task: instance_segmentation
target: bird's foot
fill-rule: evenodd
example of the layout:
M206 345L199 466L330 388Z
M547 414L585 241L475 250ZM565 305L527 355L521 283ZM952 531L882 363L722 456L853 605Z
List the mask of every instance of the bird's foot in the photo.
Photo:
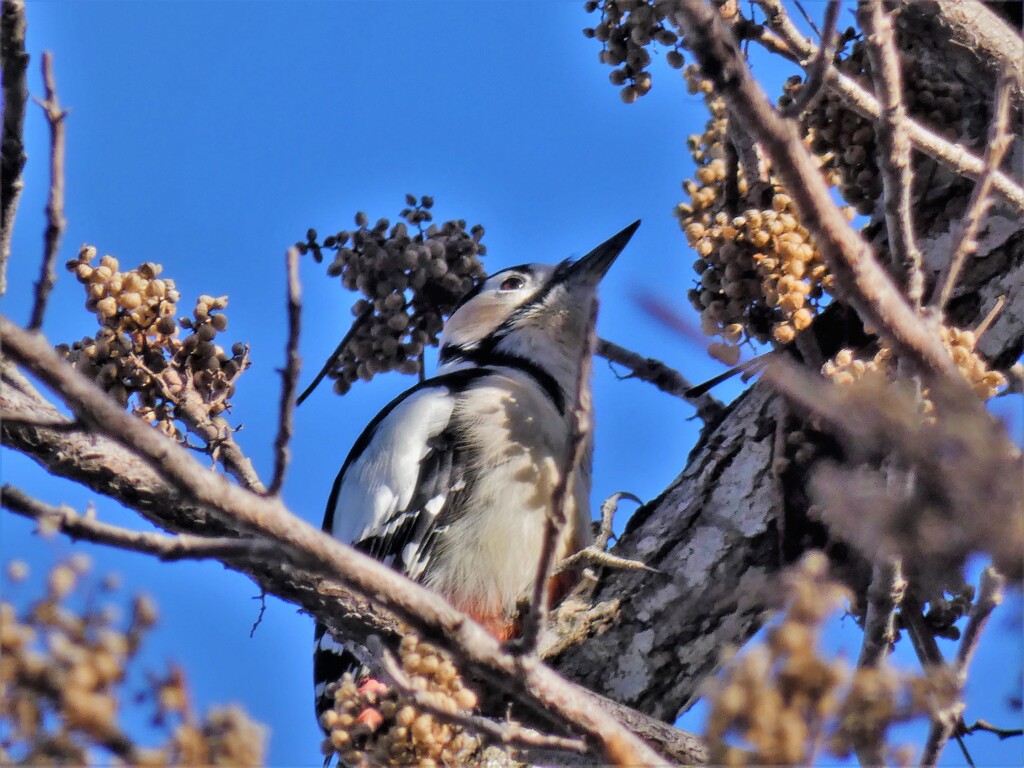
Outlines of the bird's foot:
M642 505L642 501L633 494L626 492L618 492L610 496L601 504L602 520L596 533L594 543L562 560L557 569L559 573L586 564L626 570L641 570L657 573L656 569L650 567L641 561L633 560L614 555L606 550L613 536L613 520L619 501L625 498Z

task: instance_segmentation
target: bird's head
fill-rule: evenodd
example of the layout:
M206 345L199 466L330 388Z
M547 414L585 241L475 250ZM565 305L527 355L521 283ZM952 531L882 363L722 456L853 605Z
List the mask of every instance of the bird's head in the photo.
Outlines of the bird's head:
M639 226L638 220L574 262L566 261L556 265L531 264L507 268L491 275L467 295L445 325L441 337L439 360L444 371L468 364L482 365L515 359L540 368L556 380L568 397L573 394L582 346L586 342L596 314L596 296L599 283Z

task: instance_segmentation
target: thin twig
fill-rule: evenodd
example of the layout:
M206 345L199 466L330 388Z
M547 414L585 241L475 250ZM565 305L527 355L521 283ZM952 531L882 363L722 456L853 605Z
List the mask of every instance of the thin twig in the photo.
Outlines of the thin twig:
M818 28L813 19L803 6L798 0L794 0L794 4L795 6L816 35L818 35L819 39L823 39L823 36L821 32Z
M883 8L882 0L859 0L857 14L864 33L874 87L881 109L880 117L874 124L879 146L879 156L887 234L895 273L902 276L908 300L915 309L920 309L924 286L921 254L916 243L911 195L913 183L911 159L911 147L906 128L907 115L902 96L902 80L892 21Z
M522 634L511 645L518 654L532 654L537 648L538 640L550 607L549 583L555 563L556 549L562 533L569 523L569 501L575 498L576 486L575 478L591 428L591 414L586 390L589 385L593 351L596 345L596 304L593 305L586 340L581 347L576 387L569 415L569 428L564 455L559 467L560 472L551 494L551 501L545 519L544 535L529 609L522 621Z
M644 357L639 354L604 339L598 339L596 353L610 362L628 368L631 373L626 378L636 378L651 384L662 391L685 400L696 407L698 417L705 423L717 422L725 412L725 405L706 392L693 397L687 394L692 385L682 374L659 360Z
M81 540L112 546L120 549L154 555L165 561L196 559L247 557L264 557L274 554L274 548L262 540L223 537L211 538L187 534L171 535L135 531L101 522L87 515L82 515L67 505L53 506L32 497L10 484L5 484L0 490L0 504L9 511L39 522L44 528L48 527L66 534L74 540Z
M701 67L742 127L761 143L782 183L793 197L803 225L807 227L824 257L843 299L847 301L918 371L940 371L953 380L957 369L931 324L923 321L907 303L860 234L853 230L831 198L829 190L819 170L793 125L777 114L754 78L724 23L715 11L699 0L680 0L675 17L682 23L690 46Z
M829 0L824 19L824 30L820 44L809 62L805 65L805 80L793 101L779 111L786 117L796 117L811 108L822 94L826 73L833 63L837 38L836 27L841 7L840 0Z
M581 739L548 735L510 721L501 723L465 712L451 710L441 705L430 692L418 690L390 651L382 649L380 655L384 672L388 682L413 701L416 708L429 714L441 721L470 731L482 737L486 742L520 747L528 749L547 749L572 752L578 754L586 754L589 750L587 742Z
M301 323L301 286L299 274L299 254L297 249L291 247L286 254L288 337L286 348L286 368L281 371L282 385L280 400L278 433L274 443L275 457L273 478L266 494L275 495L280 493L290 456L289 443L293 433L295 395L301 364L301 358L298 351Z
M967 679L967 672L982 633L994 609L1002 603L1005 579L990 566L982 572L978 596L970 611L965 629L952 664L952 668L958 688L962 691ZM953 705L937 713L934 718L920 760L921 766L935 766L945 745L952 736L959 736L958 732L962 727L963 704L958 696Z
M941 312L951 296L966 259L977 250L976 234L994 200L991 194L996 175L1006 153L1012 144L1013 137L1008 131L1010 96L1009 80L1004 76L998 80L984 161L985 170L980 180L975 185L965 213L960 221L952 245L949 258L944 265L936 283L939 288L933 295L932 305Z
M246 488L256 493L265 493L265 488L258 476L252 462L233 438L233 430L222 416L211 417L208 404L193 387L187 386L179 391L173 391L164 375L148 368L140 357L136 355L135 364L149 374L165 399L174 403L176 416L181 419L192 433L204 440L206 444L205 448L193 447L211 456L215 462L220 461L227 472Z
M993 610L1001 604L1004 598L1005 578L992 567L986 567L981 574L978 596L970 611L967 624L961 639L954 662L954 670L960 680L966 681L967 670L976 651L981 634L987 624Z
M38 330L42 324L48 298L56 280L55 262L66 223L63 213L64 199L65 120L67 111L60 108L52 66L52 55L45 51L42 56L42 69L46 97L44 101L36 100L43 109L50 127L51 138L50 155L50 184L48 201L46 206L47 222L45 233L45 253L39 279L35 286L35 298L28 326L29 330Z
M10 255L12 234L20 196L24 186L22 171L27 159L23 141L24 121L28 94L26 73L29 57L25 49L26 20L24 0L3 0L0 33L0 67L2 74L3 108L2 147L0 158L0 297L6 293L6 272Z
M43 336L28 332L0 315L0 335L5 339L5 355L31 372L87 422L133 452L186 499L208 508L237 530L254 532L275 545L276 558L333 578L358 595L381 605L431 642L437 643L476 670L499 682L533 712L554 714L599 745L604 761L618 765L658 764L665 761L615 716L595 705L592 694L569 682L534 657L509 655L483 627L450 605L445 599L370 557L330 537L290 512L279 497L263 497L231 483L223 476L206 470L181 446L124 411L94 383L57 356Z
M950 142L913 120L907 119L906 124L908 137L916 149L943 163L957 173L971 179L979 180L985 175L985 165L983 160L966 149L963 145ZM861 116L874 121L879 119L882 110L877 99L852 78L831 67L825 75L825 86L835 91L845 104ZM788 46L803 59L810 58L817 48L802 35L789 18L780 0L756 0L766 14L768 26L781 36ZM993 174L993 188L1020 213L1024 213L1024 189L1005 174L997 172Z
M1006 729L995 726L982 719L980 719L970 726L964 726L960 732L963 735L968 735L977 732L987 732L996 735L1000 741L1010 738L1024 735L1024 729L1017 728L1013 729Z
M1000 295L993 306L973 331L976 340L980 340L995 321L1002 310L1006 302L1006 295Z
M323 379L330 371L349 343L366 320L372 314L373 310L372 304L364 312L357 316L343 338L335 348L313 380L307 387L296 399L296 406L300 405L308 398Z

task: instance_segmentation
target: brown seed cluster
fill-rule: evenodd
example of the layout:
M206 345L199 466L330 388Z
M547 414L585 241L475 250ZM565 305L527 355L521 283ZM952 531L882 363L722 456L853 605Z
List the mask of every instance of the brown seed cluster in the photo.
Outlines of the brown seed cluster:
M861 215L871 214L882 190L882 183L876 159L878 152L873 123L858 115L843 104L839 96L826 89L815 105L804 115L803 123L812 138L811 148L816 153L829 158L828 167L838 172L839 189L843 196ZM903 100L909 116L944 134L959 134L958 125L962 118L964 86L955 80L940 76L919 62L912 52L901 50ZM857 41L847 56L837 58L836 68L872 90L869 61L864 41ZM789 103L801 87L800 78L795 76L787 82L780 105Z
M161 431L180 440L184 436L177 423L183 402L189 399L193 413L200 410L204 419L216 418L227 409L238 378L248 365L248 350L245 344L235 344L228 353L217 342L217 335L227 329L226 297L199 296L191 318L175 319L180 295L173 280L160 277L162 267L149 261L132 270L121 272L116 258L105 254L95 267L96 249L87 245L66 266L86 288L86 308L94 312L101 327L95 336L56 347L59 352L124 406L132 405L134 413L154 424ZM179 328L189 332L180 339Z
M821 622L846 599L845 589L827 579L827 559L819 552L806 557L787 580L786 588L789 595L786 612L781 622L769 630L765 643L750 649L734 660L719 688L713 694L706 733L711 749L711 763L731 765L744 764L748 758L751 764L808 764L812 729L818 729L836 707L839 685L848 673L845 663L839 660L825 660L816 653ZM729 744L730 737L739 738L750 750L749 755Z
M119 626L117 605L98 605L94 592L109 593L117 589L116 579L108 577L95 586L86 577L91 565L88 557L76 554L49 570L45 595L19 609L11 602L0 602L0 764L84 764L96 762L96 755L131 764L160 766L260 764L265 737L262 729L237 710L215 710L202 722L189 708L183 673L174 670L166 680L152 678L139 699L157 702L157 724L174 715L180 722L163 747L140 747L119 725L121 702L132 699L127 690L132 663L144 638L157 621L156 607L147 596L135 597L126 626ZM16 583L27 579L28 567L18 560L7 564L7 577Z
M696 178L683 182L691 202L678 204L675 212L688 241L699 257L693 264L700 280L687 296L700 315L703 333L722 338L709 346L709 353L730 366L739 359L739 346L747 340L787 344L811 324L818 311L818 303L833 282L807 230L798 220L792 199L774 182L764 190L768 199L748 200L748 184L741 167L729 166L727 111L723 100L713 94L710 82L702 80L696 67L687 67L685 71L691 92L703 93L711 116L703 134L690 136L688 144L697 166ZM731 173L738 200L726 200Z
M977 336L971 331L943 325L939 331L943 342L965 380L980 399L987 400L993 397L1008 384L1006 378L1001 372L991 369L983 358L976 352ZM890 380L896 376L894 357L889 347L881 345L873 357L867 360L858 358L851 349L840 350L835 357L824 364L821 372L837 384L847 385L871 375L878 375ZM927 391L922 394L927 401Z
M433 198L406 195L407 207L400 212L402 220L391 226L389 220L381 218L371 227L365 213L356 213L354 231L343 230L319 242L315 229L308 232L306 241L295 244L302 253L311 252L316 261L322 261L324 249L336 253L327 268L328 276L339 277L346 289L359 291L364 296L353 304L352 311L356 318L349 342L331 370L335 391L344 395L356 380L370 381L375 374L393 370L413 374L422 371L422 352L427 345L436 345L445 319L456 307L460 298L486 275L479 258L486 254L486 246L480 242L485 230L477 224L467 232L465 220L433 224Z
M666 59L670 66L677 69L682 68L684 61L681 44L677 34L665 24L668 4L643 0L588 0L584 6L588 14L600 10L601 20L593 27L584 28L583 33L587 38L595 38L603 44L598 60L613 67L608 79L615 86L620 87L620 95L624 103L631 104L651 90L652 78L648 68L652 59L647 47L653 42L668 47Z
M334 689L335 706L322 715L321 724L329 733L322 746L325 754L337 752L344 763L357 766L367 761L390 766L418 765L424 767L467 764L468 759L479 747L479 741L459 728L444 722L416 705L407 694L390 689L383 693L360 691L351 674L346 674ZM477 695L464 686L461 677L449 656L414 636L406 636L400 645L399 658L402 669L420 695L428 698L434 708L451 714L470 713L477 705ZM356 718L369 707L375 709L383 719L381 725L372 731Z
M846 757L855 749L877 749L885 755L888 728L897 723L929 713L949 702L950 687L944 676L906 677L887 667L851 670L843 660L822 658L818 649L823 623L849 596L845 588L828 578L827 558L819 551L808 554L786 579L787 606L781 621L769 629L765 641L730 661L724 678L712 692L707 732L712 763L727 765L811 764L821 741L835 756Z

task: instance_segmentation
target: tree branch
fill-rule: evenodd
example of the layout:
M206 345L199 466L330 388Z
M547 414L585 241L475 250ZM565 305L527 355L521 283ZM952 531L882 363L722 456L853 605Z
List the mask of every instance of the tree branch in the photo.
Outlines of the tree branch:
M262 536L279 547L280 556L294 565L339 578L344 585L373 602L384 605L424 637L446 649L478 671L516 694L517 698L539 712L554 711L572 727L596 740L606 761L621 765L655 763L661 758L615 718L596 707L584 692L532 657L509 655L483 628L435 594L384 565L329 537L290 513L277 497L264 497L253 494L202 468L186 450L124 411L91 382L58 357L43 338L24 331L5 318L0 318L0 332L6 340L5 354L22 365L53 389L81 418L137 454L182 496L210 509L231 528Z
M756 82L719 14L699 0L680 0L677 15L686 32L688 41L705 75L712 81L743 129L760 142L800 212L802 222L812 234L829 267L841 295L918 371L940 371L954 377L956 368L936 333L918 317L875 259L868 244L852 229L831 199L825 182L793 126L777 114Z
M836 26L841 6L840 0L829 0L826 10L821 42L810 60L805 66L805 80L794 100L779 112L785 117L797 117L814 105L822 93L825 80L825 74L832 65L835 54L836 36Z
M974 188L966 210L959 224L948 259L944 265L937 280L932 305L941 312L950 299L965 261L977 248L975 237L993 201L991 194L995 175L999 170L1005 155L1012 143L1013 138L1008 132L1010 96L1009 83L1005 78L1000 78L997 85L984 162L985 172Z
M42 68L46 97L44 101L37 101L43 109L50 127L51 138L50 155L50 185L47 206L47 227L45 233L45 252L39 280L35 285L35 298L28 326L31 331L41 327L49 295L56 280L55 264L61 238L67 224L63 214L64 198L65 118L68 112L60 108L52 66L52 55L44 51L42 58Z
M27 160L23 142L23 128L28 95L26 74L29 57L25 49L26 20L24 0L3 0L0 34L0 58L2 73L3 107L2 148L0 152L0 233L0 296L5 295L7 286L6 274L19 198L24 185L21 172Z
M967 679L967 672L982 633L994 609L1002 603L1005 580L992 567L987 567L982 573L978 597L971 609L966 627L952 665L958 689L962 691ZM959 699L950 707L938 713L933 720L920 760L921 766L935 766L945 745L962 724L963 705Z
M282 387L279 412L279 427L274 446L275 452L274 474L267 495L278 495L283 484L285 474L290 457L289 443L293 433L293 419L295 404L295 395L301 364L298 348L301 325L301 285L299 275L298 250L290 247L286 255L288 338L286 349L286 366L282 373Z
M906 120L907 137L918 150L943 163L959 174L977 181L985 174L984 161L959 144L952 143L913 120ZM877 99L855 81L832 67L826 72L826 87L833 89L846 105L865 118L876 121L880 118L882 110ZM810 58L817 48L805 39L788 17L780 0L757 0L767 16L767 22L801 58ZM1020 213L1024 213L1024 189L1003 173L998 172L993 175L993 188Z
M698 417L706 424L718 421L725 411L725 406L718 400L706 392L692 398L686 394L692 385L684 376L662 362L652 358L647 358L607 340L598 338L596 354L613 363L624 366L630 370L629 377L634 377L653 385L662 391L685 400L696 407Z
M328 358L311 383L298 396L296 400L296 406L301 405L311 394L329 372L346 347L364 323L373 313L373 308L371 304L354 321L345 335ZM420 370L422 379L424 368L421 361Z
M865 667L875 667L886 658L896 638L895 613L902 601L907 584L898 561L889 561L874 564L872 572L872 580L867 594L868 602L865 618L864 635L858 666Z
M921 254L917 246L914 233L914 219L911 202L913 179L910 144L906 128L907 116L902 97L902 79L893 26L882 5L882 0L861 0L858 5L858 18L866 37L867 49L875 91L882 110L875 126L880 152L879 161L883 184L884 209L888 241L896 274L902 275L907 297L913 307L919 309L924 289Z
M108 545L120 549L154 555L165 561L193 559L231 559L242 557L257 559L272 556L277 550L267 542L258 539L219 537L211 538L185 534L173 536L131 530L101 522L88 515L81 515L68 506L52 506L32 497L10 484L5 484L0 490L0 505L14 513L38 521L42 527L52 527L73 539Z

